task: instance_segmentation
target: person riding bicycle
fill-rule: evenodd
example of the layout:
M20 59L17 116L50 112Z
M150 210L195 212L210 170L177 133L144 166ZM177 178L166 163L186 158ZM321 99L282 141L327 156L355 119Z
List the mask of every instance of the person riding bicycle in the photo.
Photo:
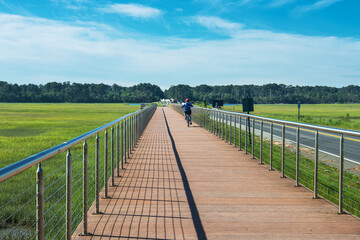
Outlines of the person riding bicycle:
M189 98L186 98L185 103L186 104L182 105L182 108L184 108L184 112L185 118L186 120L186 114L190 115L189 116L189 120L191 125L192 124L191 117L191 107L192 107L194 106L190 103Z

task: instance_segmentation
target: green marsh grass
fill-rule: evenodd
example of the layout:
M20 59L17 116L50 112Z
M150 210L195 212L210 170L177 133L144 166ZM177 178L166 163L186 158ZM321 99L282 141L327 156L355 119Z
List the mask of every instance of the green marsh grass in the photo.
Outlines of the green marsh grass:
M1 168L66 141L139 109L139 105L115 104L12 104L0 103L0 168ZM5 238L6 232L14 229L7 239L30 239L34 234L34 229L36 208L35 201L35 180L37 167L35 166L1 183L0 196L0 206L5 206L0 212L0 238ZM65 166L66 152L57 155L43 162L42 166L45 178L45 234L48 239L62 239L64 234L65 212ZM71 148L73 178L72 182L73 200L72 206L73 212L73 230L81 222L82 204L82 143ZM89 155L88 177L89 181L89 208L95 197L94 187L95 159L95 137L91 137L88 141ZM104 132L100 132L100 141L100 190L104 185L104 162L103 158L105 149L104 142ZM111 147L108 147L108 169L110 170ZM109 145L111 137L111 129L108 129ZM16 199L11 204L6 204L13 199Z

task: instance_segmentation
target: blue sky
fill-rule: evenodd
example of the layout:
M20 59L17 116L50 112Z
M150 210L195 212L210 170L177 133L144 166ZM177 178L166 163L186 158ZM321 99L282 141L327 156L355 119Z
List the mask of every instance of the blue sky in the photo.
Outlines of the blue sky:
M194 85L253 84L280 83L292 85L323 85L339 87L360 84L360 0L212 0L172 1L150 0L146 1L78 0L0 0L0 81L22 84L27 83L44 84L51 81L66 82L118 84L124 86L129 86L143 82L149 82L158 85L164 89L171 85L184 84Z

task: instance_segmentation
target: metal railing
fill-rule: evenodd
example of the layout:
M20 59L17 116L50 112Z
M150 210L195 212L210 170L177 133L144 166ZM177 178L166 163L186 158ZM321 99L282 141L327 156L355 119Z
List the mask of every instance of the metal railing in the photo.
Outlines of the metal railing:
M253 159L259 159L261 164L269 164L269 170L278 170L283 178L288 177L294 179L296 187L302 186L312 191L314 198L322 197L338 206L338 213L348 212L360 218L360 132L326 127L268 118L241 113L196 107L194 107L192 116L194 121L212 133L233 145L247 154L251 154ZM182 114L183 110L179 104L170 104L171 108Z
M99 207L100 194L104 198L108 198L108 188L114 185L114 176L120 177L120 172L141 135L156 110L156 104L129 114L80 136L15 163L4 168L0 169L0 239L70 239L76 229L81 229L78 234L85 235L90 235L87 227L89 211L92 211L96 214L101 214ZM89 209L94 201L93 209ZM76 228L82 222L82 227ZM61 153L66 151L66 156ZM36 182L35 179L34 172L36 172Z

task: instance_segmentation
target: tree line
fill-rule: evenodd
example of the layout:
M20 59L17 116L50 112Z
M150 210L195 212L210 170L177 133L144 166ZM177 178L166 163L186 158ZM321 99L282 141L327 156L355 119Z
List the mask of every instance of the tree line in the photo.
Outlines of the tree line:
M292 104L300 102L305 104L326 103L360 103L360 86L352 85L340 88L321 86L296 86L280 84L250 85L229 85L217 86L201 85L193 87L181 84L173 86L163 92L159 86L148 83L143 83L128 87L123 87L115 84L111 85L101 84L83 84L66 82L62 83L54 82L50 82L44 85L27 84L19 85L0 81L0 102L52 102L56 103L60 102L83 103L120 103L131 102L135 103L146 102L155 102L162 98L172 98L179 101L189 98L193 101L205 101L210 104L214 99L222 99L226 103L240 103L243 98L247 96L253 97L255 103L271 104L282 103L287 103Z
M164 97L164 92L156 85L147 83L143 83L129 87L123 87L115 84L111 86L103 84L84 84L64 82L65 83L51 82L44 85L27 84L21 85L4 82L0 81L0 102L41 102L58 103L62 102L79 103L134 103L159 101L159 99Z
M224 103L240 103L245 96L253 97L254 103L263 104L275 104L280 103L295 104L299 102L306 104L329 103L360 103L360 86L352 85L340 88L323 86L296 86L280 84L266 84L261 86L255 85L230 85L218 86L200 85L195 87L179 84L181 85L172 86L164 92L167 98L173 98L179 100L184 100L185 98L189 98L193 101L205 101L210 104L214 98L224 100Z

